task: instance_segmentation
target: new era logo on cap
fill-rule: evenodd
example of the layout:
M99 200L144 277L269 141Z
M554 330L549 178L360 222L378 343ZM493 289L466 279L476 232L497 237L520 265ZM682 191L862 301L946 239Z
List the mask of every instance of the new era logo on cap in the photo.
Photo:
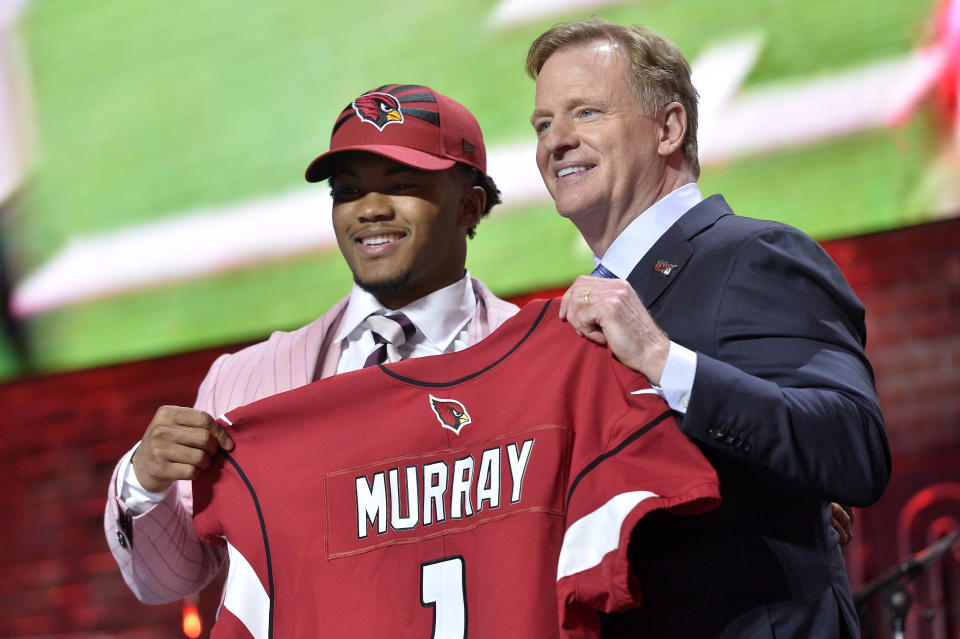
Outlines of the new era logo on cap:
M333 129L329 151L316 158L306 170L307 181L315 182L328 178L333 173L336 154L346 151L364 151L377 154L423 170L436 171L450 168L458 161L486 172L486 155L480 127L473 115L459 103L422 85L383 85L356 98L342 111Z

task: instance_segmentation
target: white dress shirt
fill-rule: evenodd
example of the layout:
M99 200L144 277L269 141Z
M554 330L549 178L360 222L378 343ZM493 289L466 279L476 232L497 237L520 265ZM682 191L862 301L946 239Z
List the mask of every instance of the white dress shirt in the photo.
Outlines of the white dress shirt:
M633 220L613 242L601 258L594 255L594 265L602 262L607 269L621 279L625 279L655 244L680 217L704 199L696 183L689 183L675 190L656 202ZM654 386L672 409L685 414L687 409L696 371L696 353L671 341L668 356L659 387Z
M447 353L462 349L466 346L470 320L474 315L477 303L469 277L465 275L461 280L421 298L399 309L412 321L417 332L397 348L402 359ZM335 340L342 348L337 370L337 374L362 368L367 357L376 345L369 329L362 324L370 314L388 314L395 311L386 308L371 294L355 285L351 292L348 305Z
M468 272L459 281L425 296L399 309L413 322L417 329L416 333L398 348L403 359L453 352L467 347L470 322L476 311L477 301ZM372 313L388 314L393 311L384 307L373 295L354 285L342 322L334 343L340 342L341 352L337 370L337 374L360 369L375 345L372 335L361 323ZM156 493L145 490L137 479L130 460L139 443L121 459L118 477L117 493L129 510L138 515L163 499L173 486L164 491Z

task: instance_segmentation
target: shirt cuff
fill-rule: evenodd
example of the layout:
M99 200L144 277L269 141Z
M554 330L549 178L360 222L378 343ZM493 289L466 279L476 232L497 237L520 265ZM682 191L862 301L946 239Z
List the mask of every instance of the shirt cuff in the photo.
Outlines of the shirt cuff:
M689 403L696 371L697 356L695 352L671 341L667 361L661 377L661 385L655 388L671 409L685 415Z
M139 442L121 458L117 475L117 494L129 511L136 515L142 514L148 510L154 505L162 501L173 487L173 484L162 492L151 492L144 489L138 480L132 465L131 459L139 444Z

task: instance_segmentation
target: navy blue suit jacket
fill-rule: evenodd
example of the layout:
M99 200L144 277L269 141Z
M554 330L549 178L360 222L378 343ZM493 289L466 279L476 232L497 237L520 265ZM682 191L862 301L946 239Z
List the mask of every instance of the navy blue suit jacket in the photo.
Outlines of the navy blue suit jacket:
M829 501L863 507L880 498L889 478L890 458L871 367L864 354L864 310L834 262L812 238L784 224L735 216L721 196L714 195L690 210L656 243L628 278L658 324L675 342L697 352L696 378L681 429L698 444L719 472L723 502L716 511L695 517L661 515L642 522L631 543L631 554L645 603L640 609L605 619L605 636L690 638L733 637L822 638L858 636L857 620L837 536L830 525ZM676 266L656 268L659 261Z

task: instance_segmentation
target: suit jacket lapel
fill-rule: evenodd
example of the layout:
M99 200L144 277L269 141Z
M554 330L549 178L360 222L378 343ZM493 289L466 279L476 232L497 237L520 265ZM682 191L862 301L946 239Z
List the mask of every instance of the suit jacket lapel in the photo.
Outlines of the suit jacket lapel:
M627 280L637 292L646 307L650 307L677 277L691 257L694 251L689 241L721 217L734 214L721 195L713 195L700 203L682 216L651 248L628 276Z

